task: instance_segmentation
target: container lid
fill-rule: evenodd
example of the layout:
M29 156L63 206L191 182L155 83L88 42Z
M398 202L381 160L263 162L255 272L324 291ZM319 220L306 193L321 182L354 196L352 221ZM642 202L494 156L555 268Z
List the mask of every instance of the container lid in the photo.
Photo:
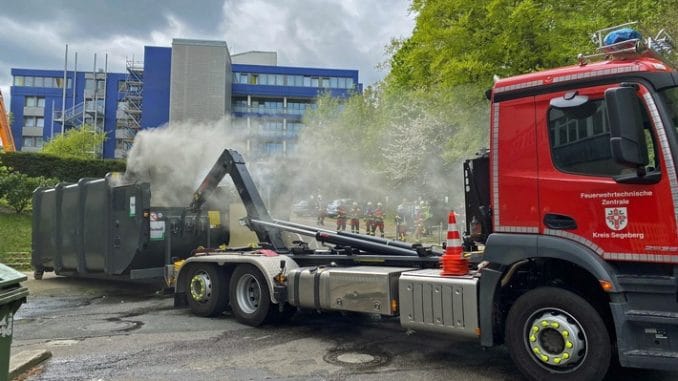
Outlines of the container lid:
M16 285L21 282L27 280L27 276L24 274L10 267L0 263L0 288L5 288L9 286ZM2 292L0 289L0 293Z

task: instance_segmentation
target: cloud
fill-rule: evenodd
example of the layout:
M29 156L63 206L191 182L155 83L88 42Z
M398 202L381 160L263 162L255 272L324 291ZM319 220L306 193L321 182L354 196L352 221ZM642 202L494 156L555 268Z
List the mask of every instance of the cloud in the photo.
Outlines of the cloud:
M167 0L160 2L129 0L108 1L98 0L55 0L47 2L36 0L23 0L4 3L0 23L4 30L0 37L0 88L8 99L11 82L10 69L14 67L22 68L63 69L64 47L69 43L69 65L72 70L74 52L78 51L78 66L80 70L91 70L94 56L97 52L97 66L103 69L103 55L108 53L109 71L124 72L126 59L141 59L144 45L170 46L172 38L226 40L232 53L254 50L278 51L279 65L359 69L361 83L370 84L382 79L386 73L377 71L376 65L386 60L384 48L392 38L408 37L414 24L413 16L408 13L409 1L403 0L394 2L349 0L316 1L312 0L290 0L282 2L277 0L204 0L197 3L180 0Z
M283 2L272 0L252 0L245 2L234 0L226 0L223 9L223 21L220 28L231 49L237 52L248 50L278 50L279 64L294 66L313 66L355 69L360 69L361 82L371 84L382 78L386 74L377 72L376 66L386 60L385 47L392 38L408 37L411 32L414 21L412 16L408 14L408 2L402 1L397 3L374 1L330 1L320 2L305 0L290 0Z

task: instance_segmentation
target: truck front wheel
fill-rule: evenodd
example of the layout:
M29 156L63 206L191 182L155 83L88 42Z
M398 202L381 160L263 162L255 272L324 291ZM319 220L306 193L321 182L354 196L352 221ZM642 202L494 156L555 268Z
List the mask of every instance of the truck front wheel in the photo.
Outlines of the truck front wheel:
M611 357L611 343L607 328L597 311L583 298L567 290L550 287L543 287L528 292L518 298L511 308L506 321L506 342L513 360L522 373L533 380L601 380L607 372Z
M195 315L207 317L216 316L220 315L225 309L228 303L227 299L228 295L226 287L227 285L226 276L222 270L215 265L210 263L192 263L187 278L188 283L186 288L187 292L187 299L191 310Z
M237 320L241 323L252 326L258 326L267 321L275 312L275 306L272 305L268 285L263 275L255 266L247 264L241 264L235 268L231 278L230 287L230 297L233 314Z

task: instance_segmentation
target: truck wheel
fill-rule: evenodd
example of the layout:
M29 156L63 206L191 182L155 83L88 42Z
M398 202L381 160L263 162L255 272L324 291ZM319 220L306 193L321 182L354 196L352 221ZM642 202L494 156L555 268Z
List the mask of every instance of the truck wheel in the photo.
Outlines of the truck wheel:
M268 285L263 275L255 266L247 264L242 264L235 268L231 278L230 287L230 297L233 315L240 323L252 326L258 326L268 321L275 313L277 306L272 305Z
M567 290L550 287L543 287L525 293L511 307L506 322L506 342L513 360L522 373L532 380L601 380L607 372L611 357L611 343L607 328L597 311L583 298Z
M227 284L224 272L213 264L201 263L192 264L187 277L188 284L186 288L187 292L187 298L190 309L195 315L207 317L218 316L224 311L228 303L227 298L228 294L226 288Z

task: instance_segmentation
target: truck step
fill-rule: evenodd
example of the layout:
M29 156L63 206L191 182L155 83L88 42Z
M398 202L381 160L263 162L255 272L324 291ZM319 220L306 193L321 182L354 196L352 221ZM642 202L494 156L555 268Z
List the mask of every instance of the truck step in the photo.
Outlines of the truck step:
M634 322L653 323L657 323L674 325L678 325L678 312L659 311L649 310L629 310L625 313L628 320Z
M672 351L645 350L632 350L624 352L624 356L635 357L650 357L670 359L678 359L678 352Z
M677 281L676 276L662 276L640 275L619 275L617 279L623 290L627 292L660 293L676 293Z
M623 367L628 367L674 371L678 370L678 352L670 350L644 349L634 349L621 352L620 355L620 362Z

